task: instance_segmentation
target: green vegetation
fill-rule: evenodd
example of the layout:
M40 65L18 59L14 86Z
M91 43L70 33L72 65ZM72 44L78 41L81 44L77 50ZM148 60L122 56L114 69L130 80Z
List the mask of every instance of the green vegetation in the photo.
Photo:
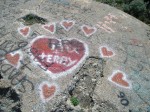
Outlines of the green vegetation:
M96 1L108 4L112 6L116 7L121 10L122 10L127 13L135 17L148 24L149 26L150 24L150 1L148 0L96 0Z
M32 14L29 14L23 17L18 19L18 21L25 23L23 24L26 25L32 25L37 23L44 24L49 21L47 21L47 20L36 15Z
M70 102L71 100L72 105L77 106L79 103L79 99L78 101L77 97L71 97Z

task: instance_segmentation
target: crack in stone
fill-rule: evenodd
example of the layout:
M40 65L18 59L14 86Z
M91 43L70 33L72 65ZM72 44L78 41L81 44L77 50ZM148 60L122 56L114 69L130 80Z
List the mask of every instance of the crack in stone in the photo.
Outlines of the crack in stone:
M98 81L100 78L104 77L103 74L103 70L105 66L105 60L102 59L102 58L91 56L92 57L88 57L85 62L80 69L73 77L73 78L72 82L64 92L63 95L66 97L65 100L58 104L57 107L55 104L55 108L50 112L58 112L60 111L65 112L63 111L68 112L80 111L82 110L83 112L88 110L91 111L95 104L95 102L93 98L94 91ZM74 107L74 108L67 103L70 99L72 97L76 97L79 101L80 109Z

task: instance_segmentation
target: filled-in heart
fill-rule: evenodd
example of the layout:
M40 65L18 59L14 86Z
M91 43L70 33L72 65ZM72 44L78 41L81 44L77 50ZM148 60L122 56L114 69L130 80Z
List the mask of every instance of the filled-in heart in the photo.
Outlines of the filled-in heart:
M58 91L58 88L56 84L52 83L52 84L47 81L45 81L41 83L39 87L40 92L39 90L40 94L40 96L43 102L47 102L48 101L55 96L57 91Z
M54 34L56 30L56 23L50 23L42 26L44 29L48 31L52 34Z
M106 58L110 57L113 57L115 54L112 49L109 48L105 46L101 46L100 49L101 58L102 57L108 57Z
M30 27L26 26L20 28L18 28L18 31L22 36L27 37L30 33Z
M22 52L20 51L15 51L17 52L7 54L5 55L6 61L12 65L17 68L19 68L20 64L20 60L22 60L23 56Z
M83 25L82 24L81 29L85 35L86 36L88 37L92 35L97 31L96 27L86 26L88 25Z
M33 41L31 45L31 52L33 55L32 59L36 60L35 64L36 63L39 67L39 65L45 68L47 73L49 73L53 79L54 78L61 76L65 74L72 73L72 70L76 69L83 61L87 56L88 54L88 48L86 44L76 39L67 40L67 39L62 40L54 38L51 38L43 36L41 37L39 37L34 40Z
M109 77L109 80L117 85L121 87L128 88L132 87L131 86L129 82L126 77L126 74L118 70L116 71L112 74L113 75Z
M11 62L11 64L16 66L17 65L19 61L19 56L20 58L19 54L11 55L13 54L7 54L5 57L10 64Z
M60 22L60 25L67 31L68 31L74 26L75 22L76 21L68 20L64 20Z

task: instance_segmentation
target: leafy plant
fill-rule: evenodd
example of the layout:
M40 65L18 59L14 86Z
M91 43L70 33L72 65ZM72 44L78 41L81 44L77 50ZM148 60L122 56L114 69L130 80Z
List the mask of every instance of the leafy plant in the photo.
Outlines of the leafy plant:
M18 19L18 21L22 22L26 25L32 25L36 23L44 24L49 21L47 21L47 20L43 18L33 14L29 14L23 17Z
M77 97L71 97L70 102L71 100L72 105L77 106L79 103L79 99L78 101Z
M124 4L123 6L123 10L128 13L136 17L138 17L138 16L143 14L146 10L146 3L145 5L144 1L140 0L133 0L133 1L129 3L131 4Z

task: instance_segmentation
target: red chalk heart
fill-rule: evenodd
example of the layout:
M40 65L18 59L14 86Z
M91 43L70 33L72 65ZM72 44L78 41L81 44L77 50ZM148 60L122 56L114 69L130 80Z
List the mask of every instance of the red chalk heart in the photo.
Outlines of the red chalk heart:
M95 27L91 27L86 25L83 25L81 28L84 33L87 37L90 36L95 33L97 29Z
M56 28L55 23L51 23L53 24L44 25L43 28L50 32L52 34L54 34L56 30Z
M9 63L10 63L15 66L17 65L19 61L20 55L18 53L14 55L9 54L8 53L5 57Z
M66 73L71 71L77 67L83 60L86 56L88 51L87 50L87 46L83 43L75 39L69 40L61 40L53 38L41 37L43 38L39 38L33 41L31 48L31 53L32 51L33 56L38 62L39 63L51 73L53 73L52 75L56 77L57 77L58 73L62 73L66 72Z
M113 51L108 50L108 48L104 47L101 48L101 53L103 57L110 57L114 55Z
M24 36L25 36L25 37L29 35L30 28L27 26L26 26L22 28L19 28L19 33Z
M53 96L56 91L56 87L53 85L49 86L46 84L45 83L42 87L42 92L44 99L47 99Z
M68 31L72 28L75 23L74 21L64 20L59 24L67 31Z
M125 78L126 77L122 74L124 73L118 72L115 74L113 74L115 75L111 78L113 82L117 83L117 84L125 87L129 87L129 84Z

